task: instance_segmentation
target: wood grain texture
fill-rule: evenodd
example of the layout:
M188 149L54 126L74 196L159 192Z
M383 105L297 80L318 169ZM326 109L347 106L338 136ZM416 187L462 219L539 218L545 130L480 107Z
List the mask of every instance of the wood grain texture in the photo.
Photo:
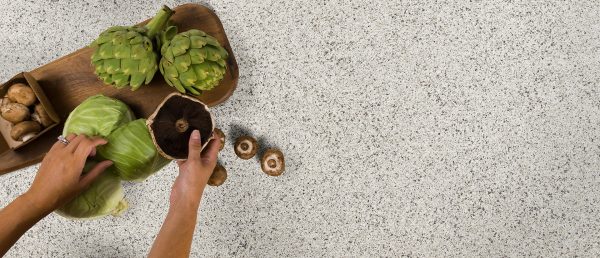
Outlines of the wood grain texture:
M49 99L63 123L74 108L88 97L98 94L102 94L119 99L127 103L138 117L148 117L165 97L176 90L168 85L166 83L158 71L151 83L133 92L127 88L118 90L98 80L90 63L90 58L93 50L86 47L29 72L35 77ZM227 100L233 93L237 85L239 75L236 61L230 45L222 25L216 14L206 7L195 4L186 4L174 8L175 13L171 18L181 33L190 29L200 29L216 38L227 50L229 54L227 70L224 78L216 88L197 97L209 106L215 106ZM16 151L9 151L0 155L0 175L37 163L42 160L45 154L56 141L56 137L62 132L63 124L61 124L29 144Z

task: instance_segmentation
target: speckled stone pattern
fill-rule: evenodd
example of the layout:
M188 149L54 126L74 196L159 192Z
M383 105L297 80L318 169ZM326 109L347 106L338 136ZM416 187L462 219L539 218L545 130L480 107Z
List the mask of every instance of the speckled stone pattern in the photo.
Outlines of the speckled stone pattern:
M224 186L206 189L192 249L192 257L235 256L245 257L398 256L437 257L600 256L600 1L336 1L229 1L204 1L220 16L239 64L240 78L237 91L227 102L213 109L218 125L228 135L228 144L219 159L230 173ZM44 1L0 0L0 78L4 81L17 72L30 70L88 44L106 27L119 24L132 24L151 16L163 4L152 1ZM50 215L22 237L6 257L145 257L167 212L169 192L178 170L173 163L142 183L124 185L131 208L123 216L91 221L72 221ZM248 133L258 138L263 145L280 147L286 155L287 170L282 177L269 177L262 173L257 160L238 160L231 145L235 136ZM4 205L27 189L38 167L34 166L0 177L0 205ZM172 7L185 2L165 1Z

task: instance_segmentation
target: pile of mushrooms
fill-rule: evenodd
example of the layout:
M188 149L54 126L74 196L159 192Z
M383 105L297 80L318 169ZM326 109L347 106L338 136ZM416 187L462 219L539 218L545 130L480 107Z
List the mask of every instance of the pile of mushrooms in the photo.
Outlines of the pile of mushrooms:
M260 160L261 164L261 168L263 172L270 176L279 176L284 172L285 168L285 162L283 153L279 149L270 148L265 151ZM250 136L240 136L236 141L234 145L234 151L237 156L242 159L246 160L250 159L255 156L259 149L259 145L256 139Z
M165 98L152 115L147 119L147 125L155 145L162 156L169 159L184 159L188 157L188 142L193 130L200 130L202 149L207 146L210 140L218 140L220 143L219 151L224 149L226 138L222 130L214 127L214 120L207 106L196 98L177 93L173 93ZM260 160L261 168L263 172L270 176L279 176L285 171L285 162L283 153L277 149L270 148L265 151ZM253 158L259 151L259 145L256 139L250 136L242 136L237 138L234 144L234 152L240 158L246 160ZM220 186L225 182L228 176L227 170L220 164L217 164L214 169L208 181L208 185L215 186Z
M9 88L6 94L2 99L0 103L0 116L5 120L9 122L12 126L10 134L12 139L16 141L26 141L30 139L40 132L44 128L53 124L54 122L46 112L42 105L38 103L36 95L28 85L21 83L16 83Z

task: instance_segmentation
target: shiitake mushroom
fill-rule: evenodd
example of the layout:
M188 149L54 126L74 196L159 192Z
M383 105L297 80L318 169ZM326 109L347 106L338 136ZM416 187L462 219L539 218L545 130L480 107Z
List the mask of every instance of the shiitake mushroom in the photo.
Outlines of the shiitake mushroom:
M16 83L11 86L8 90L7 96L11 101L19 103L24 105L27 106L33 105L37 100L36 96L32 89L28 86L22 83Z
M247 136L242 136L238 138L237 137L234 147L235 154L242 159L246 160L251 158L254 157L258 150L259 146L257 141L253 137Z
M285 168L285 162L283 153L277 149L268 149L264 154L261 159L261 168L263 172L270 176L279 176L284 172Z
M6 120L11 123L15 124L23 121L29 119L30 115L30 113L28 107L22 104L18 103L9 103L0 107L1 116Z
M13 126L10 133L11 134L11 138L16 141L26 141L41 131L41 126L38 122L32 121L23 121Z
M222 130L218 129L220 128L215 128L213 132L213 137L218 140L219 140L221 144L219 150L220 151L224 148L225 142L225 135Z
M199 130L201 135L201 143L203 148L207 145L209 141L214 128L214 122L207 106L198 99L177 93L173 93L166 97L153 114L147 119L147 124L153 140L160 154L166 158L171 159L186 159L188 156L189 139L193 130Z
M217 164L214 169L208 181L208 185L215 186L219 186L223 184L226 181L227 177L227 172L225 168L221 165Z

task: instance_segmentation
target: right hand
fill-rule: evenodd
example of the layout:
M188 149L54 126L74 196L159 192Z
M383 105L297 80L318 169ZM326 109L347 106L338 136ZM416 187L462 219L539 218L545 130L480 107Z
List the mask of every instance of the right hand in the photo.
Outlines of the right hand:
M191 135L189 142L189 152L187 160L177 162L179 169L179 174L175 181L172 189L170 198L171 208L183 206L197 210L199 206L203 191L217 163L217 156L220 145L220 141L211 139L207 147L202 151L201 139L199 131L195 130Z

